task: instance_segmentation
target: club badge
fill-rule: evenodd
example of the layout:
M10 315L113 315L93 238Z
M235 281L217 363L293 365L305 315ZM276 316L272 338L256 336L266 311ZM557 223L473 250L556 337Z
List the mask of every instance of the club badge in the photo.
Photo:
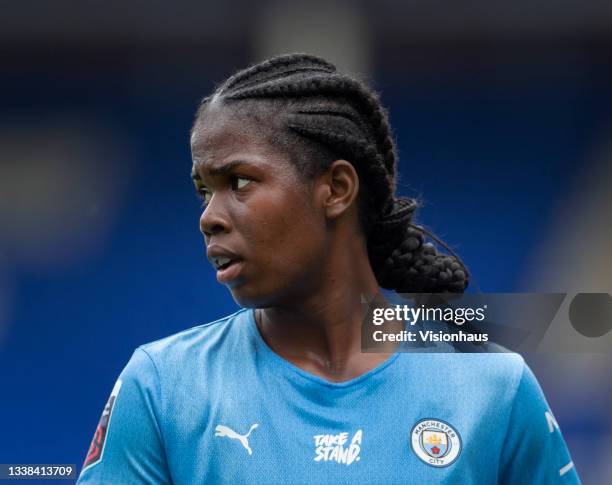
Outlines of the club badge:
M427 418L421 420L414 425L411 432L411 442L412 448L416 455L424 462L435 467L445 467L454 463L460 454L462 445L460 436L456 429L449 424L440 420Z

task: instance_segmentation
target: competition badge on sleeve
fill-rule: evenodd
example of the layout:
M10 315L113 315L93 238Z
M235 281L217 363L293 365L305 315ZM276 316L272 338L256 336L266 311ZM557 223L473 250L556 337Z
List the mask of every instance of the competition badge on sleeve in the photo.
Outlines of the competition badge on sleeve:
M114 403L122 385L122 381L119 379L116 383L106 404L99 422L83 465L83 469L98 463L102 458L109 425Z

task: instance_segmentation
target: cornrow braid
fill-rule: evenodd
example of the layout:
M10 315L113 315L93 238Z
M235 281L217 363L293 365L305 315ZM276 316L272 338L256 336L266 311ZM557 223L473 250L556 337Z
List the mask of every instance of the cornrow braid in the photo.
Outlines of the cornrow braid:
M370 191L370 202L378 206L384 206L392 203L391 194L392 182L388 173L383 166L381 158L373 145L351 135L338 133L328 129L322 129L294 122L289 124L290 128L300 134L330 147L334 147L334 151L352 162L361 173L365 175L365 179L371 180Z
M327 61L312 56L297 54L293 56L281 56L273 58L239 72L228 79L222 87L223 90L228 91L238 85L245 87L260 82L266 81L272 78L297 72L310 70L311 72L320 71L332 73L336 71L335 66Z
M286 131L297 138L293 148L318 154L308 159L308 164L318 170L324 169L336 159L343 158L353 163L360 179L359 211L367 242L369 260L380 287L404 293L435 292L463 292L467 286L469 275L461 260L440 240L422 227L413 223L413 217L418 204L413 198L395 197L395 185L397 156L387 114L376 94L361 82L337 71L336 67L323 59L305 54L292 54L273 58L236 73L220 86L212 97L205 98L198 112L199 117L206 103L215 98L228 103L253 103L246 106L253 109L272 109ZM425 242L426 235L450 251L449 255L440 253L431 242ZM315 160L325 159L324 165L315 168Z
M372 129L377 148L381 155L387 171L394 177L395 173L395 148L391 136L387 116L377 97L358 81L339 73L323 74L316 72L298 73L252 85L236 87L236 91L226 95L227 99L238 100L242 99L288 97L294 98L298 96L333 96L345 98L356 105L353 109L367 120Z

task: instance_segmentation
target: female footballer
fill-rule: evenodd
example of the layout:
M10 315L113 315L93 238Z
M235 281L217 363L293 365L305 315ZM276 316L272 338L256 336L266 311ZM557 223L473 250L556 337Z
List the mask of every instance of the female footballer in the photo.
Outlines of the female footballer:
M396 154L387 116L376 95L362 83L342 73L324 59L298 54L273 58L232 75L201 103L191 132L192 177L203 204L200 226L218 282L227 286L241 310L226 317L139 347L121 374L107 402L78 483L271 484L410 484L580 483L568 450L536 379L519 354L507 353L433 353L388 351L381 353L361 352L362 301L383 301L381 288L403 292L464 292L469 274L456 257L440 254L413 220L416 203L412 199L395 197Z

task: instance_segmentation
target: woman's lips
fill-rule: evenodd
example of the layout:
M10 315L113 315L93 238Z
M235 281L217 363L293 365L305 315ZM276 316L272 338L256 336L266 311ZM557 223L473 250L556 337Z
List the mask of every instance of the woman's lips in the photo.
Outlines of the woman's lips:
M222 284L228 283L235 279L239 276L244 264L243 260L239 259L235 259L230 262L229 265L221 269L218 269L216 275L217 281Z

